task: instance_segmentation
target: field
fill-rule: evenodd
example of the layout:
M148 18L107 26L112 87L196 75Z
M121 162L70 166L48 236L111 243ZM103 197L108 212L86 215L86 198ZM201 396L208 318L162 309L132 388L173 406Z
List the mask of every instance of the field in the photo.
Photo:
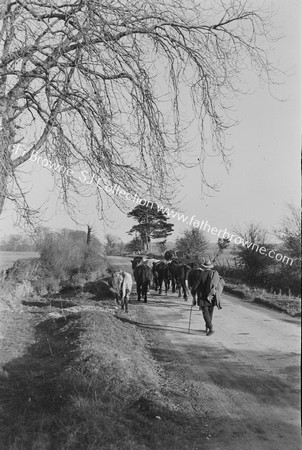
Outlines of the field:
M14 262L20 259L33 258L39 257L39 253L37 252L16 252L4 251L0 251L0 271L5 270L13 265Z

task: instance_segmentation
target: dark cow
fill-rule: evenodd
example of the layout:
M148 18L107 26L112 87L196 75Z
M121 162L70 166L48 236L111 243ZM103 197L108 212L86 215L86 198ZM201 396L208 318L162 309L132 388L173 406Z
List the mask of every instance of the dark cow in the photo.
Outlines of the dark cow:
M176 259L173 259L173 260L169 262L169 269L171 282L172 288L172 293L175 293L176 291L176 282L175 271L176 267L180 265L181 263L181 261Z
M143 257L141 256L136 256L132 261L131 259L132 267L133 272L139 263L140 264L143 259Z
M167 294L169 288L170 280L170 274L169 267L168 263L164 261L159 261L161 262L155 263L153 265L153 274L155 282L154 288L155 290L159 289L159 295L161 295L162 291L162 285L164 282L165 288L165 293Z
M193 286L194 286L198 283L198 279L200 283L201 278L200 275L202 271L201 267L196 269L193 269L189 272L188 277L188 287L190 291L192 290ZM191 293L193 297L193 301L192 304L195 305L196 305L196 293L192 294L192 291Z
M178 283L179 273L180 269L177 269L177 267L182 265L189 266L190 269L194 269L197 265L197 263L193 262L185 262L175 258L170 262L169 263L169 269L172 287L172 293L176 292L176 287ZM177 274L177 278L176 280L176 276ZM178 285L177 289L179 289Z
M183 291L183 297L186 302L188 300L187 291L188 275L191 270L191 266L186 264L180 264L175 267L174 272L175 279L176 283L176 287L178 290L178 297L181 297L181 288Z
M152 282L153 277L151 268L144 264L138 264L134 270L134 276L136 283L138 299L139 302L141 298L141 295L144 299L145 304L147 301L147 295L148 289L150 285Z
M158 263L153 263L152 268L153 282L153 286L152 286L155 291L157 291L159 282L158 281L158 274L156 270L156 264Z

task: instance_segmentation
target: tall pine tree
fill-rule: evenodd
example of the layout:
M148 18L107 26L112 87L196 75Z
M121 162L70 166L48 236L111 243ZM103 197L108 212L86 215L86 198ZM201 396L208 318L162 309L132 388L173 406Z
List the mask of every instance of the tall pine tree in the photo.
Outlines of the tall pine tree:
M138 224L132 227L128 234L132 235L133 233L137 233L141 239L144 251L151 251L151 239L165 238L173 233L173 224L167 222L168 219L166 214L161 211L158 211L157 205L153 203L152 208L148 206L142 205L137 205L127 216L132 218L138 222Z

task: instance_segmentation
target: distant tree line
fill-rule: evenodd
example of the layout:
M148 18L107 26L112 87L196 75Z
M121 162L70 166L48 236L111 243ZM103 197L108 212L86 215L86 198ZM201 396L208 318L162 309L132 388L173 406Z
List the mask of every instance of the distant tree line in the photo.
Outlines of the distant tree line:
M223 275L251 285L264 287L268 289L279 290L296 295L300 294L301 248L301 230L300 209L292 204L289 204L285 215L281 221L279 227L271 232L263 228L260 224L252 223L243 228L237 227L234 231L235 235L241 238L248 245L232 244L228 239L218 238L216 251L209 252L209 244L204 233L193 227L184 231L176 240L174 248L175 255L181 258L199 263L203 262L205 258L210 257ZM116 250L123 248L123 252L143 252L150 251L152 239L161 237L165 238L171 233L173 225L168 223L166 215L162 213L158 214L155 208L151 211L147 207L138 206L127 215L138 222L138 225L134 225L128 233L136 235L129 243L122 245L119 241L119 247L115 246ZM236 265L220 266L221 257L228 248L228 254L236 261ZM164 252L166 239L159 243L155 243L154 248L162 256ZM269 250L274 250L274 255L285 258L282 262L268 255ZM281 243L273 245L269 239L270 235L276 236ZM265 248L265 254L258 251L261 247Z
M221 270L224 276L229 276L253 286L258 286L278 292L289 293L300 296L301 288L301 231L300 208L296 207L292 204L289 204L285 215L282 219L279 227L275 229L270 233L259 224L252 223L246 226L245 229L239 228L234 230L237 236L241 237L244 241L252 244L250 247L239 245L234 246L232 253L239 263L236 269L228 267L222 267ZM275 250L275 255L279 254L285 257L283 262L277 260L268 256L269 250ZM281 242L278 244L272 244L269 240L269 234L273 234ZM267 254L262 254L254 249L265 247Z
M260 286L268 289L281 290L297 295L300 293L301 251L301 232L300 209L290 204L286 214L281 221L279 226L273 233L281 243L272 245L269 241L269 232L258 224L252 223L244 228L237 228L234 232L246 242L253 243L250 247L232 244L228 239L218 238L216 250L209 244L204 233L198 229L193 227L184 231L176 240L173 250L176 256L199 263L203 262L205 258L210 257L223 276L243 282L253 286ZM133 214L128 215L137 221L139 226L133 226L128 234L135 235L130 242L124 243L120 237L110 234L106 234L102 245L92 233L91 227L85 232L64 229L56 232L51 231L46 228L40 228L34 239L14 233L1 241L0 250L5 251L39 251L45 260L52 262L54 268L68 265L67 272L90 266L95 266L100 254L113 255L124 255L134 253L144 253L148 247L151 255L151 241L156 240L152 245L152 254L161 257L167 249L166 237L170 235L173 226L162 213L157 214L155 210L143 217L144 213L144 207L136 207ZM255 247L265 247L267 252L273 249L278 253L293 259L293 264L281 263L255 250ZM236 260L236 266L221 264L222 257L225 253Z

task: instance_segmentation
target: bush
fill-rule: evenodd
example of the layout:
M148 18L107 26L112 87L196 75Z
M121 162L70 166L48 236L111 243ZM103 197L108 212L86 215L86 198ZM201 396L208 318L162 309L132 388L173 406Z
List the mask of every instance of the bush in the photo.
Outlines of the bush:
M216 268L221 276L232 282L240 283L244 283L251 287L257 287L266 289L269 292L281 292L284 294L289 295L300 296L301 292L301 282L299 261L296 261L293 267L279 263L274 272L267 272L263 274L259 274L256 279L251 279L248 272L246 270L233 267L229 267L221 265L217 265Z
M101 243L93 236L89 245L87 245L85 232L81 232L68 230L63 230L59 233L47 233L39 244L42 263L48 268L55 278L62 280L71 279L72 276L79 273L89 274L93 271L104 267L103 257L101 251Z

